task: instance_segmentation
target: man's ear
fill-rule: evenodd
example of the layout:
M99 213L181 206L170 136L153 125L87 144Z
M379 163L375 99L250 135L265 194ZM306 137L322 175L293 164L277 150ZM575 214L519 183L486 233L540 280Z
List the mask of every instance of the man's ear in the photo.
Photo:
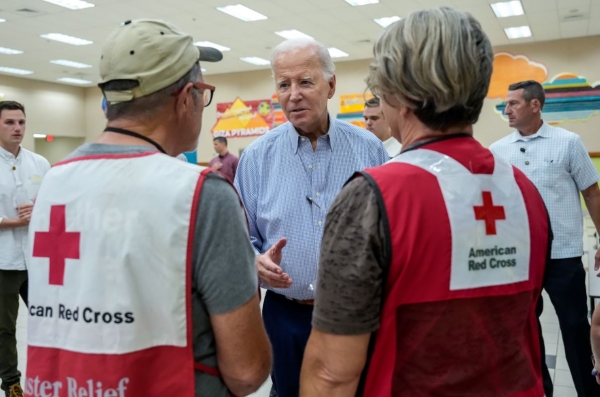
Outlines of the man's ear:
M535 114L541 112L541 102L537 99L532 99L530 105Z
M177 94L175 104L175 111L178 116L182 116L183 115L190 110L190 106L193 109L195 105L193 96L191 92L194 88L193 89L193 84L190 82L188 82L181 91Z
M331 99L335 93L336 87L336 77L334 74L330 80L329 80L328 84L329 86L328 99Z

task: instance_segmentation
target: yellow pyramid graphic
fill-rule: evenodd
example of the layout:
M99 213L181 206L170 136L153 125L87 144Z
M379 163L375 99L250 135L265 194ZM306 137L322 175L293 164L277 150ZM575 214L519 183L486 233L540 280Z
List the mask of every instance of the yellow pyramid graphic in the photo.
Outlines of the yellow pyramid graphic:
M259 127L268 126L268 125L261 116L253 112L250 106L248 106L238 97L233 103L225 112L221 117L213 128L211 132L228 131L247 128L251 122L251 127Z

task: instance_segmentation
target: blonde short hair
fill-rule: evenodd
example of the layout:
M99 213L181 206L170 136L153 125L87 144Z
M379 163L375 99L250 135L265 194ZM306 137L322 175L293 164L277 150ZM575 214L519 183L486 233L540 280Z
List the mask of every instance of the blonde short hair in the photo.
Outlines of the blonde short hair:
M430 128L443 131L456 126L466 126L476 122L482 109L484 99L488 91L493 65L493 52L491 44L478 21L469 14L445 7L411 13L408 17L387 27L375 44L374 49L375 58L370 67L370 72L366 82L373 93L384 99L391 96L403 104L410 107L421 122Z

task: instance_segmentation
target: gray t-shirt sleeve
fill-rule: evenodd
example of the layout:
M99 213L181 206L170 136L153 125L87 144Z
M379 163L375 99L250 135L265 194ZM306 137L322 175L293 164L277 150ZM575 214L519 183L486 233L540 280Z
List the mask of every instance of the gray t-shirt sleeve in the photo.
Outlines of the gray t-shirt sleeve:
M254 262L255 256L249 238L246 217L235 189L224 178L213 173L206 178L200 195L193 251L193 280L195 293L199 295L210 314L221 314L229 312L245 304L258 290L258 278Z
M327 215L321 247L315 304L312 323L315 328L325 332L344 335L355 335L374 332L379 326L384 257L384 241L383 226L375 192L365 178L356 178L344 187L334 201Z

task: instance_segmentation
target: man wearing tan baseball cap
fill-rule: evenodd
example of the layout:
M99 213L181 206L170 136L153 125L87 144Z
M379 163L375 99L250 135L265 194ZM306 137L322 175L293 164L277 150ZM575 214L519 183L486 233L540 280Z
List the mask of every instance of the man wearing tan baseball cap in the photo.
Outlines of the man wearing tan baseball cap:
M108 37L100 58L101 89L107 101L107 127L94 143L85 144L49 172L40 190L30 225L30 305L43 309L30 311L27 379L24 395L91 395L139 397L248 395L258 389L271 371L271 352L259 310L257 276L244 213L234 189L224 178L209 170L175 159L182 152L196 150L204 108L210 104L215 87L204 83L199 61L218 62L223 56L217 49L194 46L192 37L166 22L154 20L126 21Z

